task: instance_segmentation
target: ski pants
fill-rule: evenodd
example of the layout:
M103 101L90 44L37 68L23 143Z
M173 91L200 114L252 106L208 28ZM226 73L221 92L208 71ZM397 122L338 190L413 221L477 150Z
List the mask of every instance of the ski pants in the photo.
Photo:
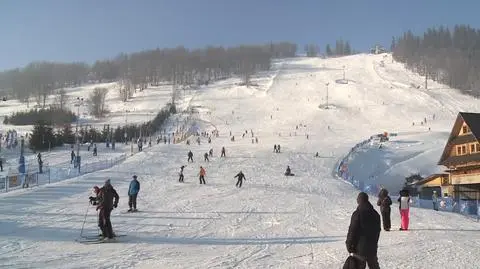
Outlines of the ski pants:
M389 209L385 210L381 210L381 213L383 225L384 230L390 230L391 228L391 216L390 218L391 210Z
M179 182L184 182L184 175L183 174L184 173L180 174L179 178Z
M129 195L129 201L128 203L130 210L131 208L136 209L137 205L137 195L139 194L135 194L133 195Z
M113 238L113 230L112 225L110 219L110 217L112 209L108 209L102 208L99 213L99 226L102 232L102 234L104 237Z
M368 264L368 266L369 269L380 269L377 256L374 256L370 257L366 257L366 260L364 261L359 261L358 264L358 269L365 269Z
M193 157L189 156L187 162L189 162L191 160L193 163Z
M242 179L238 179L236 184L236 188L237 187L241 188L243 181Z
M204 176L202 175L199 176L200 184L206 184L205 181Z
M409 222L409 209L402 209L400 210L401 218L401 226L402 230L408 230Z
M209 160L208 156L205 156L204 160L205 162L209 162Z
M225 154L225 152L222 152L221 155L221 157L226 157Z

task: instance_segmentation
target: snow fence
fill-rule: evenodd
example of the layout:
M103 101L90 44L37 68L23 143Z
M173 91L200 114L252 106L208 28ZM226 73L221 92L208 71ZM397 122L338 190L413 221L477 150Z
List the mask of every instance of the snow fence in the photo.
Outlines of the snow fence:
M431 199L422 199L418 196L413 196L411 199L411 206L416 207L435 210L435 208L441 211L452 212L475 218L478 221L480 221L480 200L455 200L450 197L439 197L435 205ZM349 162L354 159L353 155L358 150L368 145L376 138L383 134L377 134L379 135L374 135L363 141L358 143L341 159L336 167L336 171L335 172L336 176L348 182L354 186L359 190L376 197L382 186L375 184L367 184L364 180L356 178L354 174L349 171L348 166ZM399 196L391 195L392 201L397 201Z

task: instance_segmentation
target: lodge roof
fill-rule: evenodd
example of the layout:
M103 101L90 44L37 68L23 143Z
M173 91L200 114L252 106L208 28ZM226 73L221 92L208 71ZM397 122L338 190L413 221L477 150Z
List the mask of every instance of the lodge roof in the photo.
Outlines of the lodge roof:
M426 183L435 179L444 177L448 177L448 174L442 173L435 173L437 174L433 174L423 179L413 183L410 185L422 185Z
M470 163L475 162L480 162L480 153L474 153L476 154L472 154L457 156L451 156L446 159L442 162L442 164L448 166L452 166L457 165Z
M459 112L456 120L451 130L450 135L438 164L446 166L459 164L480 160L480 157L476 156L479 154L468 155L462 156L449 156L451 151L452 147L456 145L471 142L475 142L480 140L480 113ZM471 131L471 135L467 135L459 136L457 135L462 127L463 121L469 127Z

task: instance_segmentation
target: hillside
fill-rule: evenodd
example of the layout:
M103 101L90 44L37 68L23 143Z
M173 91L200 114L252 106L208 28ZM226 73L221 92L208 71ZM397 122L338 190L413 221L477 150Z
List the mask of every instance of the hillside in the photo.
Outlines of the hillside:
M345 240L351 214L356 207L357 190L332 175L339 160L357 143L377 133L384 132L406 133L449 132L458 111L480 111L478 101L462 95L455 90L438 85L429 90L411 88L411 84L420 84L422 78L406 71L398 63L392 63L389 55L361 55L332 59L296 58L275 62L272 71L259 74L252 81L259 86L247 88L238 84L240 80L230 79L194 90L187 97L189 106L197 108L196 122L201 131L219 130L219 137L213 139L210 145L203 136L200 144L157 145L129 158L119 166L66 181L37 188L27 192L0 195L0 265L6 268L272 268L341 268L346 257ZM379 260L382 268L477 268L480 245L479 224L459 215L422 209L411 209L411 232L382 232L379 244ZM114 231L129 235L115 244L81 245L73 240L78 237L85 219L84 233L97 234L95 210L87 202L93 185L101 185L108 177L121 196L119 207L111 213ZM128 182L133 174L137 174L142 185L138 201L140 212L126 215ZM241 170L247 175L242 189L235 188L234 176ZM199 185L197 176L200 165L207 169L206 185ZM186 164L184 184L177 182L179 167ZM393 205L392 221L394 231L399 227L399 217ZM201 156L212 147L215 155L208 163ZM326 102L326 83L330 83L328 87L330 109L320 109ZM189 149L194 153L194 164L185 163ZM288 164L296 177L284 177L283 173ZM437 119L425 125L418 124L425 118L430 118L434 113ZM272 153L274 143L281 145L281 153ZM226 148L226 158L219 158L221 146ZM425 151L444 145L432 144L421 149ZM341 83L344 65L348 84ZM143 110L153 109L152 103L145 103ZM252 144L252 133L260 142ZM230 138L230 132L236 137L234 143ZM317 151L322 158L313 158Z

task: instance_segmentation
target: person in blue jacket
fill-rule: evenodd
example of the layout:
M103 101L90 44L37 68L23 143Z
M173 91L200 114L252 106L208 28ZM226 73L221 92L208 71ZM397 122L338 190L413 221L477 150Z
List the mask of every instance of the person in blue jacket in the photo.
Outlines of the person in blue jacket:
M128 212L136 212L137 210L137 204L136 202L138 193L140 190L140 184L138 180L136 175L134 175L129 187L128 193L129 199L129 208Z

